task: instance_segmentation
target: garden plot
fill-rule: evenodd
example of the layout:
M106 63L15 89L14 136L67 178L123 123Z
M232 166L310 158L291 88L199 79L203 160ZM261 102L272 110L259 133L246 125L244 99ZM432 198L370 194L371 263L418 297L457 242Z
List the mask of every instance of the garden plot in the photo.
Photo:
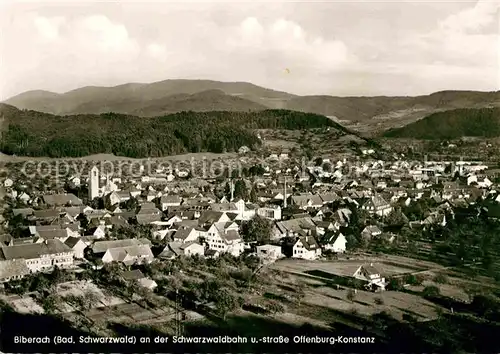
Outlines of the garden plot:
M28 314L41 314L45 313L44 309L30 296L25 296L21 297L19 296L15 296L18 298L14 298L9 301L10 305L19 313Z
M125 301L121 299L109 294L105 294L97 285L90 281L73 281L64 283L58 285L56 291L59 296L63 297L70 296L70 295L79 297L83 296L87 293L90 292L96 295L98 302L91 307L101 307L112 306L124 303Z

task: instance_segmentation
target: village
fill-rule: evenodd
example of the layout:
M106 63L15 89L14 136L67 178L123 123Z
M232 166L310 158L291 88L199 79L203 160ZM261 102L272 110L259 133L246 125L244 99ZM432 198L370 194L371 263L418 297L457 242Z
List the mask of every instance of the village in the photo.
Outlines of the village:
M427 296L444 295L456 301L469 302L482 288L497 289L490 273L483 275L485 260L478 254L459 254L453 247L455 241L434 239L430 235L441 234L454 219L482 213L492 220L500 219L500 196L496 177L489 167L479 162L409 162L401 158L385 162L371 157L373 150L365 150L361 160L335 160L325 156L302 165L286 153L267 156L264 164L245 157L242 170L222 173L216 178L196 178L194 171L166 170L153 161L153 173L140 162L136 163L140 175L114 175L91 163L81 175L68 173L62 179L54 173L39 180L26 172L21 163L9 163L2 173L3 210L0 261L0 279L4 286L0 299L19 312L81 314L94 325L103 319L147 324L165 322L179 323L179 306L183 308L182 322L204 317L200 305L224 318L235 311L267 312L276 315L295 311L293 321L322 323L307 306L322 305L334 310L373 314L386 310L398 319L432 320L441 312L454 310L432 303ZM218 304L223 295L215 290L216 296L190 295L192 306L168 295L183 289L172 276L179 271L182 284L204 276L228 263L230 272L239 272L236 280L248 284L263 276L262 285L276 290L273 299L258 302L253 293ZM50 275L59 274L49 297L29 295L41 291L25 280L38 274ZM300 298L293 311L278 301L291 296ZM110 279L131 291L109 291L104 284ZM463 274L465 267L486 278L472 278ZM240 158L248 152L240 148ZM313 292L314 284L324 284Z

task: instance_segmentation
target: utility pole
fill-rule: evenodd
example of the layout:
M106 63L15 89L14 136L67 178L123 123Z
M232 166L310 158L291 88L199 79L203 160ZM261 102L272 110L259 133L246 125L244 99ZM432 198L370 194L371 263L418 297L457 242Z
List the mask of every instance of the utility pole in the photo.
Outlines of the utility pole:
M183 317L184 312L182 310L181 295L179 295L179 289L175 290L175 335L178 336L182 336L183 331L184 332L182 323Z
M176 336L180 336L180 319L179 298L178 289L176 289L175 306L175 328Z

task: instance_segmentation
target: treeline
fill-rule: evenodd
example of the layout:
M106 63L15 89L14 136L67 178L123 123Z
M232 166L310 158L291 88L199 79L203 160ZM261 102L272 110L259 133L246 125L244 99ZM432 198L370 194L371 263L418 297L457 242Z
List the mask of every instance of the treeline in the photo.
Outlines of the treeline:
M479 109L458 109L445 111L432 114L423 119L403 127L390 130L384 133L384 137L395 138L434 139L454 139L467 136L474 137L495 137L500 136L500 108L481 108Z
M110 113L95 115L58 116L35 111L17 110L10 106L2 105L0 113L4 118L4 129L0 142L0 151L10 155L64 157L79 157L101 153L107 153L134 158L158 157L185 153L208 152L220 153L236 151L243 145L254 148L262 144L251 129L304 129L326 127L333 127L345 131L343 127L324 116L319 115L285 110L268 110L257 112L231 112L227 111L205 112L184 112L158 117L146 118Z

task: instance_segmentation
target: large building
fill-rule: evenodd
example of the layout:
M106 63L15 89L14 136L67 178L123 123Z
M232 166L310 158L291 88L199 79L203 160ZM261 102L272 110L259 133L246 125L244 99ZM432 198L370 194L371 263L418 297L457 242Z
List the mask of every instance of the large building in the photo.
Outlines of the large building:
M72 266L74 258L74 251L59 240L54 239L52 240L46 240L40 243L32 243L3 247L1 248L0 259L1 261L15 263L14 261L23 260L30 272L37 272L51 269L55 266L62 267ZM5 278L9 278L9 276L4 276Z

